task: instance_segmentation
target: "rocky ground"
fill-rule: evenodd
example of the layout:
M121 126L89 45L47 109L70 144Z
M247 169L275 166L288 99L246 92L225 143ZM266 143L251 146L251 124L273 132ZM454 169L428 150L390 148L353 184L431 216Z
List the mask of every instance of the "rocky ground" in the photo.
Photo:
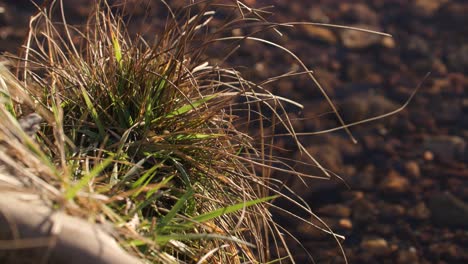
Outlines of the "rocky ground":
M311 1L304 0L284 1L262 1L248 0L250 4L258 6L273 4L275 15L271 18L276 21L309 21L353 26L386 32L394 36L390 38L354 31L308 26L287 30L287 36L276 40L299 55L308 67L312 68L348 123L393 111L401 107L427 73L432 72L414 99L404 110L391 117L351 128L352 133L359 143L355 144L341 131L319 136L302 137L304 144L326 167L342 177L346 184L336 178L328 181L308 180L309 189L294 180L290 182L296 192L302 195L315 211L333 230L347 238L341 242L350 263L468 263L468 170L467 166L468 110L468 35L467 22L468 2L461 0L416 0L412 1L392 0L346 1L333 0ZM305 104L304 111L290 110L298 119L294 122L298 133L316 131L338 126L337 121L315 86L305 77L282 79L273 90L277 93ZM250 71L253 77L264 78L282 73L296 67L291 59L277 49L267 49L260 44L250 43L241 48L237 63L251 66ZM30 1L12 1L0 1L0 47L2 51L16 52L26 33L28 17L32 9L23 7ZM336 241L306 224L280 218L283 222L313 255L316 263L342 263L343 259ZM71 4L87 1L69 1L68 8L78 18L87 12L86 5ZM294 251L300 263L312 262L298 246ZM300 154L287 154L296 160L305 160ZM290 148L290 142L281 139L278 144ZM305 167L298 163L297 169L313 170Z

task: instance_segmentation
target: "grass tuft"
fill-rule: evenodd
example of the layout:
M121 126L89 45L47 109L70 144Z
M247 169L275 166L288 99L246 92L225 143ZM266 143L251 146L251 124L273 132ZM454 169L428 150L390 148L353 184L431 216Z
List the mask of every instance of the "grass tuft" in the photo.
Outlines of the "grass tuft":
M315 177L294 170L274 155L275 131L284 131L311 160L314 165L321 167L299 142L288 116L287 107L302 107L297 102L271 94L266 86L282 78L304 74L316 82L311 71L288 49L256 35L269 30L281 35L281 29L294 24L283 25L267 22L264 10L251 8L240 1L202 1L168 12L173 14L152 43L139 35L128 33L123 14L103 1L95 5L95 10L84 27L75 27L66 22L61 1L53 3L33 17L23 57L18 58L18 77L12 76L3 65L0 71L1 99L0 141L9 147L2 149L2 162L21 172L16 174L29 179L25 186L36 190L61 210L94 223L111 223L116 231L115 236L127 251L147 261L157 263L266 263L275 257L278 262L294 261L284 237L287 230L274 221L270 209L278 209L313 225L297 213L274 207L273 201L279 197L289 200L310 215L314 216L310 209L299 197L284 195L284 183L271 177L273 171L285 172L297 177ZM273 46L291 55L304 69L301 73L291 72L258 84L244 79L236 69L226 67L206 56L206 50L221 43L232 47L223 59L234 56L237 46L248 39ZM17 121L32 112L39 114L44 120L34 139L23 132ZM217 13L230 14L231 19L220 26L210 26ZM255 29L244 36L226 37L234 28ZM62 20L54 20L56 10L61 8ZM324 230L338 238L331 230Z

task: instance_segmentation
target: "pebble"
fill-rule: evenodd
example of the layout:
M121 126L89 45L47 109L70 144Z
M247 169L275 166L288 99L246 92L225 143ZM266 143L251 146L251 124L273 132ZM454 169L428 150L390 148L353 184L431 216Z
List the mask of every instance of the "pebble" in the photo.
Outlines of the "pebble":
M351 230L353 227L353 225L350 219L344 218L345 219L340 219L338 223L339 227L343 228L344 229Z
M350 217L351 213L351 209L348 206L340 204L331 204L320 208L316 211L321 215L325 215L328 216L346 218Z
M362 49L377 45L383 44L382 43L383 36L377 34L348 29L340 30L340 35L342 43L346 48L353 49ZM370 26L361 24L353 25L351 27L367 29L380 32L380 29L375 27Z
M361 248L369 253L373 255L381 256L390 254L391 249L388 243L385 239L381 238L376 238L374 239L367 239L362 241L360 245Z
M424 202L420 202L408 210L408 216L409 216L414 219L419 220L425 220L430 218L431 213L429 209Z
M410 184L407 178L404 177L394 170L391 170L388 174L380 184L379 186L380 190L386 193L403 193L408 191L410 186L408 185Z
M407 161L404 165L405 171L407 175L411 177L416 179L421 177L421 170L419 164L415 161Z
M316 40L321 41L327 44L333 45L337 43L337 38L335 34L329 29L325 27L309 25L308 25L304 27L304 28L306 35L312 39Z
M330 19L328 15L323 11L323 9L317 6L315 7L313 7L309 10L308 15L311 21L317 23L330 23Z
M418 16L427 18L432 16L440 9L442 5L448 2L448 0L416 0L413 2L412 9L412 13Z
M424 151L423 155L423 159L427 161L431 161L434 160L434 154L430 151Z
M412 247L408 248L410 249L399 250L397 254L397 258L396 263L399 264L416 264L420 263L419 261L419 257L416 248Z

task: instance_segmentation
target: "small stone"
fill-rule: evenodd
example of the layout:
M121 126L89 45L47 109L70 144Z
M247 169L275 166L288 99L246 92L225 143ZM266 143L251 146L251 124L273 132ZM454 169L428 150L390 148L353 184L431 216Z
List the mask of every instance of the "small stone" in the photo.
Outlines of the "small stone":
M232 35L235 36L243 36L244 34L242 29L238 28L232 30Z
M423 156L424 160L428 161L432 161L434 158L434 154L430 151L424 151Z
M397 264L418 264L419 262L419 258L417 252L417 251L414 247L410 247L410 248L406 250L402 250L398 251L397 258Z
M420 178L421 176L421 172L419 164L415 161L409 161L405 163L404 168L405 166L405 171L407 175L413 178Z
M396 45L395 40L391 37L383 37L382 42L382 46L386 47L384 48L392 49L396 47Z
M443 78L441 79L434 79L431 86L428 90L428 92L435 95L435 94L439 94L442 92L447 90L451 85L450 80L447 78Z
M415 206L413 207L408 210L408 214L411 218L419 220L425 220L429 218L431 213L430 211L424 202L420 202Z
M351 214L351 209L348 207L344 205L338 204L330 204L332 205L327 205L323 207L322 207L317 211L319 214L328 216L345 218L349 217Z
M329 44L333 45L337 43L337 38L334 33L330 30L324 27L309 25L305 27L305 33L312 39L318 40L323 42Z
M414 14L419 16L429 18L427 17L432 17L439 9L442 5L448 2L448 0L416 0L413 2L413 6L412 10Z
M342 219L340 219L338 223L339 227L343 228L344 229L351 230L353 226L351 220L346 218Z
M364 193L361 191L346 191L341 193L341 197L345 200L350 201L354 201L359 200L364 198Z
M371 239L363 240L360 245L361 248L366 251L372 254L372 255L381 256L389 254L391 252L391 248L389 247L388 243L385 239L381 238L377 238L375 239Z
M401 176L397 171L392 170L379 185L380 189L384 192L391 193L403 193L408 191L409 187L409 182L406 178Z
M330 23L330 19L326 13L319 7L312 7L309 11L308 13L310 20L316 23Z
M366 32L355 30L350 29L340 30L340 35L342 43L346 48L353 49L362 49L370 47L370 46L379 45L382 43L383 36L373 33ZM351 27L367 29L375 31L379 31L379 29L374 27L369 27L368 25L364 25L358 24Z

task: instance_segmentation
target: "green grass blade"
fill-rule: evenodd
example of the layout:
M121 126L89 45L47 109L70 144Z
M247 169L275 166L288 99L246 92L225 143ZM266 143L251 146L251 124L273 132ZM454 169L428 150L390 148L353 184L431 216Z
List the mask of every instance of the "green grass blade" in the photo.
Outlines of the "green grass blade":
M92 102L86 90L82 86L80 87L83 97L83 98L87 107L91 113L91 115L94 121L95 121L99 131L99 134L102 140L105 136L105 130L103 125L99 118L97 111Z
M166 115L167 119L168 118L176 116L187 113L188 112L191 110L198 108L201 105L216 97L216 95L208 95L210 96L206 96L190 104L187 104L173 111Z
M182 180L183 180L186 186L191 186L190 176L188 174L183 166L180 162L173 158L170 159L173 161L173 162L178 171L180 172L182 176Z
M177 140L198 140L215 138L220 137L223 135L221 134L207 134L198 133L194 134L182 134L176 135L170 139Z
M254 205L272 200L279 197L278 195L274 195L276 196L271 196L257 199L240 203L223 208L218 209L198 216L193 217L192 220L197 222L202 223L221 216L227 214L241 210L244 208L249 207Z
M187 190L187 192L181 197L180 197L176 203L171 209L160 221L158 225L157 230L160 231L171 221L182 208L187 200L193 196L194 190L191 188Z
M87 174L80 179L76 184L66 191L65 195L66 199L71 200L77 195L77 193L89 183L89 181L97 176L107 167L113 162L113 157L110 157L106 159L101 163L96 166Z
M119 43L117 38L114 36L112 36L112 42L114 51L114 55L116 60L119 65L119 68L122 69L123 62L122 61L122 54L121 47Z

